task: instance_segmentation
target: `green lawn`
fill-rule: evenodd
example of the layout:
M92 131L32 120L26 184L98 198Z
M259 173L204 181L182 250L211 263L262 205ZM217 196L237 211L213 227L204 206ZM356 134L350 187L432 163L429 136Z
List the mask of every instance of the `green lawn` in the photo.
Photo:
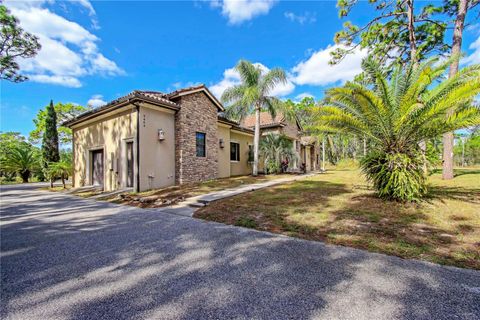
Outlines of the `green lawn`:
M439 172L435 172L430 178L430 196L421 203L400 203L383 201L377 198L358 170L332 170L327 173L310 178L261 190L218 201L198 211L195 216L199 218L279 233L302 238L355 247L402 257L420 259L445 264L480 269L480 168L456 170L455 180L443 181Z

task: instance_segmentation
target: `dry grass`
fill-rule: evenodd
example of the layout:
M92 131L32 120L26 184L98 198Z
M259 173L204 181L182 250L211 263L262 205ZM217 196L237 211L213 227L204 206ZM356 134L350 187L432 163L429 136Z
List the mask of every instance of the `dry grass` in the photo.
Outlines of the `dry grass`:
M433 174L430 179L431 184L429 197L421 203L404 203L387 202L377 198L367 184L358 170L334 170L322 175L245 194L219 201L197 211L195 216L204 219L269 231L312 240L318 240L380 252L407 258L415 258L445 264L480 269L480 170L474 169L457 170L455 179L448 181L442 180L438 172Z

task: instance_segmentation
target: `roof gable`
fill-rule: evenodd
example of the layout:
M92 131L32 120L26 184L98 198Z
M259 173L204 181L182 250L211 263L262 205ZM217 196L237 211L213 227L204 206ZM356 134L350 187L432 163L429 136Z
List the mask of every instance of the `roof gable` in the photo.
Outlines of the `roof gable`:
M193 94L199 92L203 92L215 105L219 111L225 111L224 107L223 106L219 100L212 94L204 84L199 85L186 88L179 89L170 93L167 95L168 99L173 99L186 95Z

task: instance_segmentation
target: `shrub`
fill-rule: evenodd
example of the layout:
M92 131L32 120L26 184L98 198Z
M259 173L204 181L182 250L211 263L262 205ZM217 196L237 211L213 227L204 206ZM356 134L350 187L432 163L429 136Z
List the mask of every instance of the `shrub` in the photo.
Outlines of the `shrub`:
M391 200L406 201L412 201L420 199L427 192L426 183L426 177L424 171L424 160L421 153L415 152L411 154L399 153L385 153L381 151L375 151L368 154L361 160L361 167L368 180L372 182L380 197Z

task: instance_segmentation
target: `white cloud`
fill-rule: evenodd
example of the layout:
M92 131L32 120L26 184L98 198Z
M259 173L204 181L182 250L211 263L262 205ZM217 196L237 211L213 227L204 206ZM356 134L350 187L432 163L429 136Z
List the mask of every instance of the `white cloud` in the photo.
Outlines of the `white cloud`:
M363 58L367 56L367 51L358 49L353 54L347 55L338 65L330 65L329 62L331 58L330 52L337 48L337 44L333 46L329 46L325 49L314 52L308 59L297 64L292 70L294 83L300 85L324 85L333 84L339 81L344 82L352 79L361 72L361 63Z
M46 75L41 75L39 74L37 75L29 75L29 79L32 81L36 82L52 84L60 85L68 87L78 88L81 87L81 83L77 78L69 76Z
M103 96L101 95L93 95L87 102L87 106L95 108L98 107L102 106L106 104L107 104L107 102L103 100Z
M289 20L293 22L297 22L303 25L303 24L308 23L312 23L316 22L316 13L312 13L307 11L302 15L298 15L292 12L286 12L285 11L284 16Z
M221 8L223 16L227 17L230 24L240 24L244 22L252 19L257 16L267 14L277 1L275 0L215 0L211 2L211 6L217 8Z
M27 31L39 37L39 41L42 47L38 54L33 58L19 60L20 68L32 81L55 84L72 87L81 87L80 78L87 75L107 75L111 76L120 75L125 73L115 62L105 57L99 50L97 43L100 39L77 23L58 15L43 7L44 1L36 2L6 2L11 11L19 20L22 27ZM89 1L82 0L77 2L88 9L90 14L94 16L95 12Z
M224 71L223 79L215 84L209 88L216 97L220 99L224 91L228 88L241 83L240 74L233 68L229 68ZM272 96L282 97L288 95L294 91L295 87L294 83L291 81L289 76L287 76L287 82L284 84L279 84L268 94ZM254 63L254 65L258 67L265 73L269 71L269 68L260 63Z
M314 95L310 94L312 93L305 92L303 93L301 93L296 96L295 96L294 100L299 101L300 101L304 98L314 98Z
M463 59L462 63L469 64L480 64L480 35L477 39L477 40L470 44L469 49L474 50L474 52L468 56L464 59Z

